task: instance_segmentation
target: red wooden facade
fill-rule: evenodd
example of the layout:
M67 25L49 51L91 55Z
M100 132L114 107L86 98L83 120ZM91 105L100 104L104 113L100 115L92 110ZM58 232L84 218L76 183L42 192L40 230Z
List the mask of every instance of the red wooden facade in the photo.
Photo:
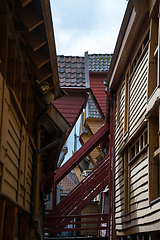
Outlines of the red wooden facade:
M55 107L57 108L66 120L67 120L71 127L67 133L66 139L68 137L76 122L83 110L86 104L88 97L88 95L86 91L86 87L85 89L73 89L70 88L66 89L62 89L65 90L67 94L62 98L55 101L54 102Z
M105 81L107 74L107 72L89 72L90 80L90 88L92 89L92 93L93 93L95 98L98 103L99 106L103 113L103 115L105 115L106 107L106 100L105 87L103 83Z

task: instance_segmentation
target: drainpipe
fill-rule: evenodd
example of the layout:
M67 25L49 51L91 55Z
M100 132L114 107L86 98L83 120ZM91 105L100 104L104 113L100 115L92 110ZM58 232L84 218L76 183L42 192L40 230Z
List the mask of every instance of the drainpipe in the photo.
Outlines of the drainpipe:
M35 222L34 221L35 208L36 192L37 177L37 173L38 157L38 137L39 127L39 123L41 119L46 113L49 107L49 105L50 104L46 103L45 108L41 113L36 120L35 129L35 144L36 148L35 155L34 167L33 184L33 196L31 210L31 223Z
M105 85L106 99L106 113L105 120L107 124L107 121L110 127L110 139L109 158L109 204L108 221L108 239L110 240L110 236L112 239L112 234L110 234L111 223L111 219L114 220L111 218L112 214L112 172L113 162L112 164L113 158L113 119L114 121L113 114L113 95L110 90L109 87L109 83L106 81L104 81L103 84Z

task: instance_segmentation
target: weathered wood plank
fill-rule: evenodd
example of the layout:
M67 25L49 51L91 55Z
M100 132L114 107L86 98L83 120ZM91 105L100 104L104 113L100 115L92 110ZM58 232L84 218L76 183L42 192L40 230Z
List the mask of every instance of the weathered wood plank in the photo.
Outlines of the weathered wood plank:
M7 207L6 209L5 222L4 237L4 240L13 239L15 238L16 228L16 221L17 211L17 207L15 206L11 207Z
M0 41L0 60L1 64L0 65L0 71L4 79L6 79L7 73L7 59L8 51L7 53L8 49L8 40L9 24L8 17L6 13L2 13L1 11L0 18L0 32L4 34L1 34Z
M4 221L5 213L6 199L2 198L0 198L0 240L2 240L3 236L3 231Z
M21 6L17 4L17 6L16 10L19 17L27 28L29 32L30 31L31 31L43 22L43 19L38 15L36 13L33 8L29 5L25 6L26 7L21 7Z
M35 51L42 47L47 41L38 31L37 29L32 30L34 31L29 32L25 32L23 35L23 36L25 39L29 44L33 50L34 51Z
M26 233L27 233L28 221L28 214L21 214L20 219L19 235L19 239L25 239Z
M34 63L37 67L38 68L40 68L41 67L49 61L50 61L49 55L48 57L41 49L40 49L35 52L30 48L28 48L27 52L29 56Z

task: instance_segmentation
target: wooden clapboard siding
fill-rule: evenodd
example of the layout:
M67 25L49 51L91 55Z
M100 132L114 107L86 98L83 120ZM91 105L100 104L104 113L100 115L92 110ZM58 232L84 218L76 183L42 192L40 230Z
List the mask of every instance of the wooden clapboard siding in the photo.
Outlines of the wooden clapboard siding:
M124 125L124 116L125 100L125 84L123 83L120 87L120 93L119 106L117 106L116 105L116 110L117 110L118 107L119 107L119 123L115 122L115 138L114 143L116 152L115 150L115 152L116 156L115 154L115 160L117 160L117 154L121 148L123 144ZM117 122L117 111L116 111L115 110L115 118Z
M104 123L102 119L96 118L87 118L86 121L90 128L93 134L94 134L102 127L103 123Z
M148 67L148 60L149 56L148 54L148 50L147 50L142 59L136 70L132 76L130 80L130 88L129 95L130 99L129 104L129 123L130 135L132 135L134 130L134 127L138 122L141 117L144 113L146 109L147 97L147 87Z
M95 162L96 157L99 156L99 151L97 149L96 147L93 151L92 150L88 156L92 163L94 164ZM82 133L81 138L84 144L90 139L89 135L87 134L83 134Z

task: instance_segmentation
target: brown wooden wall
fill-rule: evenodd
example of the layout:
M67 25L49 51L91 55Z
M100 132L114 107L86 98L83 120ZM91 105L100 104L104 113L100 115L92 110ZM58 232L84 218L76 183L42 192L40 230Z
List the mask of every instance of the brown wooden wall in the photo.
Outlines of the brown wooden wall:
M0 130L1 133L0 138L0 175L0 193L17 202L21 206L30 212L31 196L32 176L33 154L33 147L25 129L25 124L20 114L19 115L20 110L11 97L11 95L1 75L0 76L0 85L2 86L1 90L0 107L1 105L0 112L1 125Z

